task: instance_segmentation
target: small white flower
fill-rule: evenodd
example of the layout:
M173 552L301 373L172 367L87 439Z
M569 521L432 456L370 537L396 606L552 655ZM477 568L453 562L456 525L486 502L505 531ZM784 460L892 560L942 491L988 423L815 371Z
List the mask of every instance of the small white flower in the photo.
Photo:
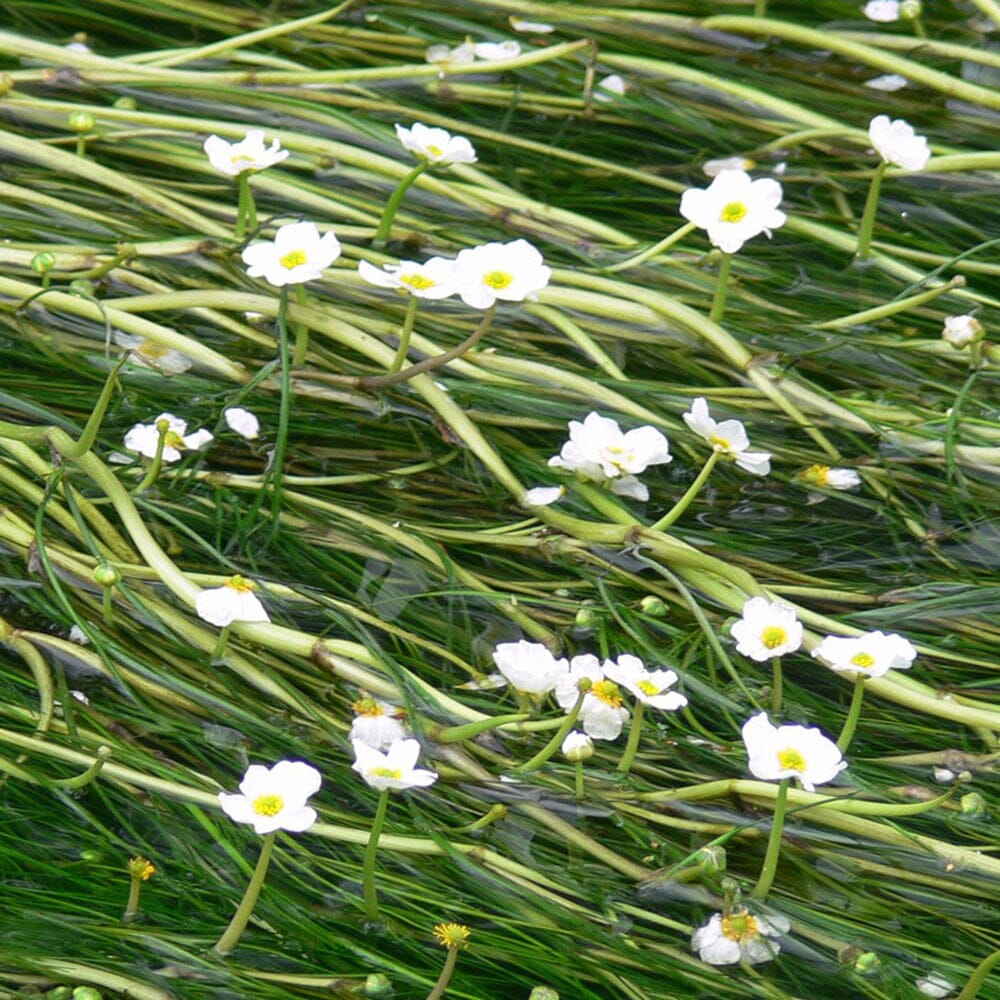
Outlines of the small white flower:
M568 670L568 662L565 658L556 659L548 648L541 643L521 641L500 643L494 649L492 657L497 668L515 689L537 697L545 696L554 689L557 682Z
M715 450L720 451L734 461L737 466L754 475L767 475L770 470L770 453L764 452L748 451L749 441L744 425L740 421L733 419L717 422L710 416L707 403L704 397L697 397L693 402L691 410L683 414L683 419L688 426L712 445Z
M899 74L893 73L888 73L865 81L863 85L867 88L882 92L895 92L908 86L909 82L907 78Z
M917 655L917 650L907 639L895 633L886 634L880 631L874 631L855 637L826 636L812 651L812 656L821 660L834 670L850 672L868 677L880 677L892 669L909 669Z
M748 171L756 168L756 162L751 159L738 156L732 156L724 158L710 159L703 164L703 171L709 178L714 178L724 170L735 171Z
M955 991L958 987L941 974L931 973L916 980L915 984L920 993L926 996L934 998L945 998Z
M508 243L493 242L460 251L455 261L455 279L458 285L458 291L464 303L474 308L486 308L493 305L497 300L516 301L532 298L549 283L552 271L544 264L541 253L525 239L519 239Z
M749 718L742 728L742 735L748 754L748 767L754 776L762 780L775 781L796 777L807 791L813 792L816 786L831 781L847 764L836 744L815 728L796 725L773 726L763 711Z
M446 129L429 127L421 123L415 123L410 129L396 123L395 128L398 138L405 148L412 152L420 159L424 159L433 164L445 165L455 163L474 163L477 159L476 153L470 141L462 136L452 136Z
M280 142L276 139L266 148L264 141L264 132L260 130L249 130L244 139L232 144L216 135L211 135L205 140L203 147L211 165L224 174L235 177L246 171L257 172L284 160L289 155L289 151L281 149Z
M130 350L129 362L155 370L167 376L182 373L190 369L193 363L189 357L181 352L164 346L148 338L136 337L116 330L114 337L116 344Z
M302 832L314 824L317 818L316 810L306 804L307 800L319 790L321 783L320 771L301 761L283 760L268 768L261 765L250 765L239 786L239 793L219 793L218 798L223 811L235 822L252 824L256 833L265 834L280 830L291 832Z
M949 784L955 781L957 776L953 770L938 766L933 767L933 776L936 783L945 784Z
M547 23L530 21L511 15L509 18L509 22L514 30L521 32L539 34L545 34L552 33L556 28L552 25Z
M398 740L384 753L359 741L352 742L355 758L352 768L359 773L368 785L378 790L403 790L413 787L426 787L435 782L438 776L435 772L415 767L420 750L420 744L414 739Z
M864 15L870 20L881 23L891 23L900 20L900 0L870 0L863 8Z
M671 670L659 670L647 671L642 660L631 654L622 654L616 660L607 660L603 665L603 671L606 676L631 692L638 701L653 708L668 711L674 711L688 704L687 698L678 692L668 691L678 680L677 674Z
M85 631L79 625L75 624L70 627L68 636L69 640L78 644L86 646L90 644L90 640Z
M593 95L595 100L603 102L610 102L616 97L625 96L630 86L623 77L617 74L611 74L597 82Z
M401 708L367 697L355 702L352 707L356 714L349 732L351 742L359 742L380 751L388 749L393 743L405 739L407 730L401 718L406 715Z
M341 248L339 241L333 232L328 232L321 237L317 226L311 222L300 222L282 226L277 230L274 240L254 243L242 250L242 259L248 267L248 275L253 278L262 277L277 287L301 283L320 278L324 269L330 266L340 256Z
M771 939L787 933L790 926L787 920L778 916L765 917L753 915L742 909L736 909L727 914L715 913L707 923L696 930L692 938L692 949L698 952L701 959L707 963L715 965L726 965L744 962L755 964L771 960L777 955L780 949L778 941Z
M213 435L203 428L191 434L186 434L187 422L169 413L161 413L152 424L136 424L125 435L124 446L127 450L136 452L148 458L154 458L157 450L160 432L158 424L166 422L166 434L162 456L163 463L172 463L180 460L182 450L198 450L213 439Z
M984 335L984 329L981 323L971 314L946 317L942 333L943 339L956 349L960 350L982 339Z
M226 579L222 587L203 590L196 599L196 612L202 620L218 627L225 627L236 621L249 622L265 622L270 621L268 614L254 593L255 585L238 574Z
M425 58L428 63L437 64L463 65L474 62L476 58L475 44L469 40L456 47L452 48L444 44L433 45L426 50Z
M476 58L483 61L501 61L517 57L521 51L521 45L516 41L510 40L498 43L484 42L475 44L474 51Z
M860 485L861 479L856 471L844 468L832 468L825 465L815 464L802 471L796 478L805 485L834 490L847 490Z
M883 114L875 117L871 120L868 131L870 142L876 151L886 163L911 171L919 171L924 168L931 154L925 137L916 135L913 128L903 119L890 120L889 116Z
M399 289L419 298L432 299L442 299L452 295L458 290L454 274L454 261L440 257L433 257L422 264L406 260L401 261L398 265L386 264L380 269L366 260L361 260L358 265L359 276L368 283L381 287Z
M69 693L77 701L86 706L90 705L89 697L82 691L74 689L70 689Z
M249 441L256 440L259 435L260 426L258 418L249 410L239 407L231 407L225 409L223 413L224 419L229 429Z
M555 698L563 710L569 712L578 701L580 681L585 678L591 682L591 686L584 696L579 717L584 733L595 739L614 740L619 736L624 723L629 717L629 712L624 706L619 687L614 681L606 677L596 657L588 653L572 658L568 672L561 677L556 685Z
M559 455L549 459L550 466L568 469L584 479L601 483L609 483L612 492L642 500L648 500L648 488L635 477L652 465L669 463L672 459L666 437L654 427L647 425L623 433L615 420L591 411L583 422L569 421L569 439L563 446Z
M561 745L561 753L568 760L574 762L587 760L593 755L594 749L591 737L577 730L573 730L566 736Z
M731 631L738 652L755 660L761 662L793 652L800 648L803 635L803 627L797 619L793 608L779 602L772 602L763 597L754 597L743 603L742 618L733 624Z
M716 175L707 189L688 188L681 197L680 214L706 232L711 243L726 253L736 253L746 241L763 232L770 238L772 230L784 224L787 216L777 208L782 199L782 189L779 182L771 178L753 180L744 170L722 170Z
M537 487L527 490L522 501L524 506L535 507L539 507L551 505L561 499L566 493L566 488L562 486L545 486L541 487Z

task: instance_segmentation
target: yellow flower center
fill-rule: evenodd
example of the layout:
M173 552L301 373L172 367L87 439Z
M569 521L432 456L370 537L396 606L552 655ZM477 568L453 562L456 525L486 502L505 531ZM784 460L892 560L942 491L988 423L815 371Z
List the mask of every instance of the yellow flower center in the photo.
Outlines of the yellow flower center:
M720 221L730 223L737 223L743 220L746 216L748 212L747 206L741 202L734 201L726 204L723 208L720 214Z
M875 658L871 654L862 651L857 653L851 658L850 663L863 669L867 669L873 666L875 662Z
M437 283L430 278L418 273L399 275L399 281L403 284L421 291L434 286Z
M384 766L373 768L370 772L372 776L398 780L402 778L402 774L401 770Z
M786 632L782 627L772 625L765 628L762 632L760 637L763 645L768 649L774 649L787 642L788 637Z
M251 805L254 812L259 815L271 817L276 815L284 808L284 802L282 797L277 794L267 794L258 797L254 800Z
M357 715L369 717L377 717L385 714L383 707L372 698L365 698L354 702L351 707Z
M184 450L185 447L184 442L181 436L172 430L168 430L165 435L164 440L164 448L170 447L179 450Z
M658 687L652 682L646 679L637 682L635 686L647 696L653 696L659 693Z
M156 869L154 865L149 860L142 856L138 856L131 859L126 867L130 877L136 880L146 881L155 873Z
M497 270L486 273L483 277L483 283L497 290L505 289L512 284L514 277L512 273Z
M759 936L760 932L756 918L744 911L727 914L722 920L722 932L723 936L744 945L749 943Z
M609 680L602 680L594 683L589 692L606 704L614 708L619 708L622 704L622 699L617 684Z
M137 354L148 360L152 360L161 359L169 353L170 349L151 340L145 339L134 349Z
M257 588L252 581L247 580L239 574L228 578L224 582L224 586L241 593L253 592Z
M443 150L439 146L435 145L429 145L425 148L429 154L434 157L441 157L443 154Z
M829 475L831 470L829 466L818 464L814 464L805 470L802 474L801 478L805 481L821 487L826 487L829 483Z
M790 747L778 752L777 757L782 768L786 770L793 770L801 773L805 771L806 767L806 762L801 753L795 748Z
M467 940L471 934L470 929L464 925L453 923L440 923L434 927L433 932L441 945L450 949L463 948L467 946Z
M307 257L306 252L300 249L296 249L291 251L280 258L279 263L285 268L289 270L307 263Z
M716 449L723 452L730 452L732 448L731 443L726 439L716 434L712 434L708 439L710 444Z

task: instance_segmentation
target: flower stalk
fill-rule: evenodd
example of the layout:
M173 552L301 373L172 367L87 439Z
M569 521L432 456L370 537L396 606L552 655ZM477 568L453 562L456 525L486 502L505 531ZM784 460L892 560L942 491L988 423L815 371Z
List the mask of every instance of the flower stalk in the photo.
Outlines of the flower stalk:
M413 328L418 306L418 299L414 296L410 296L400 335L399 342L396 353L390 365L388 374L392 375L400 371L408 353Z
M771 659L772 671L772 681L770 701L771 714L776 717L780 717L783 697L783 675L781 657L776 656ZM843 751L843 747L839 748Z
M375 864L379 839L382 831L387 810L389 795L389 788L383 788L380 793L364 857L363 868L363 895L365 915L368 921L374 923L379 919L379 912L375 880Z
M719 267L717 281L709 318L710 322L720 323L724 314L728 290L728 285L733 253L722 252Z
M373 247L384 247L388 241L393 221L404 196L406 192L421 174L427 170L430 165L430 161L424 160L413 167L400 181L387 202L373 241Z
M663 531L675 523L690 505L700 492L723 453L717 450L713 450L696 478L682 496L666 514L652 525L652 530Z
M276 833L272 831L263 837L260 854L249 884L242 900L230 923L212 950L218 955L224 957L229 955L236 947L246 927L260 893L269 865L274 846Z
M846 751L851 742L859 720L864 696L865 675L859 672L855 677L852 697L842 730L837 739L837 745L842 753Z
M623 777L627 775L634 761L638 749L644 712L644 705L641 700L636 699L630 726L629 734L625 749L617 766L618 773Z
M256 230L258 223L255 202L250 186L250 181L253 171L245 170L238 176L238 210L235 231L235 240L242 241L248 233Z
M863 211L862 217L858 232L858 241L855 256L857 260L864 260L869 256L882 181L889 164L883 161L879 163L873 174Z
M782 834L787 802L787 796L790 779L784 778L779 782L770 833L763 866L757 883L750 894L750 898L762 900L766 898L774 879L780 852Z
M582 690L580 690L576 700L560 727L545 746L529 760L516 769L523 773L537 770L546 763L561 746L563 741L575 724L580 714L585 697L590 686L589 682L581 681Z

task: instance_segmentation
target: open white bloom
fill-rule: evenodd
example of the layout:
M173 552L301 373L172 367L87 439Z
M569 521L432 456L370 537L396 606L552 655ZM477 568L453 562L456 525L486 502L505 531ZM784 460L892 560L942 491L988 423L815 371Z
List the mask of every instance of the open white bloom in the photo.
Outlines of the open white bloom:
M559 679L555 689L556 701L568 713L576 703L580 693L580 681L586 679L590 681L590 687L584 695L579 718L583 731L594 739L616 740L630 714L624 706L620 689L614 681L606 677L597 658L590 653L571 658L568 672Z
M609 484L612 492L642 500L648 500L648 488L635 477L651 465L664 464L672 461L666 437L654 427L647 425L623 433L615 420L591 411L583 422L569 421L569 439L563 446L559 455L549 459L548 465L575 471L582 479Z
M788 932L790 925L784 918L773 916L767 918L757 915L753 915L742 909L735 909L726 914L717 913L704 925L697 929L692 938L692 949L698 952L701 960L714 965L726 965L744 962L755 964L771 960L777 955L780 949L778 941L772 939Z
M527 490L522 501L525 506L534 507L548 506L560 500L566 493L566 488L563 486L543 486L541 487L535 487Z
M900 0L870 0L863 8L864 16L873 21L883 23L891 23L900 20Z
M859 474L854 470L843 468L833 468L820 464L815 464L802 471L796 478L804 484L834 490L847 490L858 486L861 481Z
M647 671L642 660L631 654L622 654L615 660L608 660L602 665L605 676L628 690L643 704L660 710L673 711L687 705L688 701L683 694L666 690L678 682L678 675L673 670L659 670Z
M891 73L881 75L865 81L863 85L867 88L883 92L894 92L907 87L909 82L906 77L895 73Z
M329 231L321 237L317 226L310 221L283 225L276 231L274 240L254 243L242 250L242 258L248 269L249 277L262 277L279 288L289 284L297 284L320 278L324 269L330 266L340 256L341 246L335 234Z
M734 461L737 466L754 475L767 475L770 470L770 453L747 450L749 445L749 440L744 426L740 421L733 419L717 422L710 415L705 397L697 397L692 404L691 411L683 413L683 419L688 426L712 445L715 450L720 451Z
M916 980L915 984L920 993L926 996L934 998L942 998L947 997L959 988L943 975L933 972Z
M460 251L454 263L454 272L459 294L465 304L475 308L486 308L493 305L497 300L518 301L533 297L548 284L552 273L550 268L544 264L541 253L525 239L519 239L508 243L493 242Z
M777 208L782 199L782 189L779 182L771 178L753 180L744 170L720 170L707 189L688 188L681 197L680 214L706 232L712 244L727 253L736 253L746 241L763 232L770 238L772 230L784 224L787 216Z
M850 672L868 677L880 677L892 669L909 669L917 655L917 650L907 639L895 633L886 634L880 631L874 631L855 637L826 636L812 651L813 656L823 661L834 670Z
M197 450L212 440L213 436L208 430L201 429L191 434L186 434L187 422L169 413L161 413L152 424L136 424L125 435L124 446L127 450L138 453L148 458L154 458L157 450L160 432L158 425L164 421L167 427L162 456L163 462L170 463L179 461L183 450Z
M420 745L414 738L395 741L384 753L360 741L352 741L355 757L352 768L359 773L368 785L378 790L403 790L413 787L425 787L434 783L438 776L435 772L415 767L420 751Z
M763 711L749 718L742 728L742 735L748 754L748 767L754 776L763 780L776 781L788 778L797 778L806 790L813 792L816 786L831 781L847 764L836 744L817 729L798 725L773 726Z
M567 759L574 762L587 760L593 755L594 749L591 737L577 730L573 730L566 736L561 745L561 753Z
M454 274L454 260L439 257L432 257L422 264L404 259L397 265L387 264L380 268L363 259L358 263L358 274L365 281L376 286L401 290L419 298L432 299L442 299L452 295L458 290Z
M797 619L793 608L780 602L772 602L763 597L754 597L743 603L742 618L733 624L731 631L739 653L761 662L796 651L800 648L803 635L803 627Z
M292 832L302 832L314 824L317 818L316 810L307 805L307 800L319 790L321 783L320 771L301 761L283 760L268 768L261 765L250 765L239 786L239 793L219 793L218 798L223 811L236 822L252 824L256 833L266 834L281 830Z
M558 681L568 671L568 662L565 658L556 659L548 648L541 643L521 641L500 643L494 649L492 657L499 671L515 689L539 697L546 695L553 691Z
M756 162L751 159L738 156L710 159L703 164L703 171L709 178L714 178L724 170L737 171L748 171L756 168Z
M222 587L203 590L196 599L196 612L202 620L219 627L225 627L236 621L249 622L266 622L270 620L268 614L254 593L255 585L238 574L224 580Z
M956 349L960 350L982 339L984 335L984 329L981 323L971 314L946 317L942 333L943 339Z
M606 102L612 101L615 97L625 96L629 88L628 82L618 74L610 74L597 82L594 92L594 100Z
M395 128L398 138L405 148L414 153L418 158L426 160L432 164L473 163L477 160L475 149L467 138L460 136L452 136L446 129L429 127L421 123L415 123L410 129L396 123Z
M229 429L247 440L254 440L258 438L260 427L258 418L249 410L239 407L228 407L223 412L224 419Z
M290 151L281 149L280 142L276 139L266 148L264 141L264 130L249 130L244 139L232 144L216 135L211 135L205 140L203 147L211 165L221 172L230 176L237 176L245 171L258 172L283 160L288 157Z
M129 335L115 330L114 339L117 344L130 351L129 362L158 371L167 376L182 373L190 369L193 363L189 357L181 352L164 346L153 340Z
M407 730L402 720L406 713L396 706L368 697L355 701L351 708L357 713L352 723L349 733L349 738L352 742L360 742L377 750L386 750L395 742L405 739Z
M890 120L889 116L883 114L873 118L869 125L868 133L871 144L884 162L907 170L918 171L924 168L931 154L925 137L916 135L913 128L903 119Z
M474 44L474 52L477 59L484 61L501 61L517 57L521 51L521 46L517 41L509 40L502 42L483 42Z
M475 44L469 40L456 47L452 48L445 44L439 44L431 46L426 50L425 58L428 63L437 64L443 64L460 65L474 62L476 58Z
M547 23L530 21L511 15L508 20L513 29L520 32L540 34L552 33L556 28L552 25Z

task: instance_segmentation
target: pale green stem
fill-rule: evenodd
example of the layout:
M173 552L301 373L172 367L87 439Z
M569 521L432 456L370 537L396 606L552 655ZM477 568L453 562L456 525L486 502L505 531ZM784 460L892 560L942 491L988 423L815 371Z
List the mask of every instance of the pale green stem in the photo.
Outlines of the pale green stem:
M79 439L69 457L76 458L88 451L93 446L111 398L115 388L117 377L127 359L127 355L119 360L110 371L100 395Z
M781 712L783 696L783 676L781 658L779 655L772 658L772 680L770 704L771 712L772 716L779 716Z
M767 0L755 0L754 9L754 17L765 17L767 13Z
M577 700L563 722L548 743L532 758L517 769L521 773L533 771L539 768L552 757L555 752L560 748L563 741L575 724L579 716L587 692L581 691L578 695Z
M446 960L439 977L435 985L428 995L426 1000L439 1000L443 996L452 976L457 961L458 947L449 947Z
M936 287L878 306L817 324L813 328L818 330L837 329L842 327L870 323L925 304L940 296L965 286L966 280L961 274Z
M256 230L257 226L256 208L252 192L250 188L250 178L253 172L248 170L240 173L238 177L238 211L235 232L235 239L240 242L248 233Z
M295 340L292 361L292 367L301 367L305 362L309 344L309 325L303 322L297 322L293 327ZM298 306L303 307L307 305L307 297L304 283L298 283L296 287L296 301Z
M131 496L138 496L155 483L161 470L166 436L169 430L169 423L165 420L158 427L158 438L156 450L153 459L142 480L129 492Z
M435 742L445 744L459 742L474 738L480 734L506 725L510 725L530 719L531 712L485 718L459 726L449 727L431 727L427 734Z
M975 1000L987 976L1000 959L1000 950L994 952L982 961L976 968L958 996L956 1000Z
M417 296L410 295L406 313L404 319L397 350L388 370L390 374L395 374L401 370L409 349L410 341L419 302Z
M617 766L617 771L623 776L627 775L633 763L639 744L645 705L637 698L630 725L629 736L625 749Z
M113 612L112 587L104 587L102 594L102 614L105 624L109 626L113 625Z
M291 399L291 382L288 337L288 285L281 288L280 304L277 319L279 342L280 387L279 414L277 434L270 470L272 501L272 528L276 529L280 513L282 500L282 482L290 419Z
M123 922L128 923L132 921L138 912L142 882L142 877L132 877L130 880L130 886L126 906L122 918Z
M888 167L887 163L883 161L878 166L873 174L865 204L861 221L858 232L858 241L855 257L862 260L868 256L872 239L882 180Z
M859 720L862 706L866 676L859 671L855 677L853 692L851 701L843 727L837 741L837 745L843 755L846 751L851 742Z
M373 241L373 246L378 247L384 246L388 240L395 215L407 190L423 172L429 168L429 161L423 160L408 172L400 181L387 202Z
M1000 28L1000 4L993 0L972 0L973 3L981 13L991 20Z
M786 778L781 780L778 787L769 839L763 867L757 883L750 894L750 898L761 900L765 899L772 885L776 871L780 850L787 799L788 788L790 779Z
M927 33L920 18L911 18L915 34L918 38L927 39Z
M728 288L728 282L733 254L723 252L720 260L717 283L709 316L710 322L720 323L724 314Z
M389 788L381 789L365 853L363 865L363 894L365 914L368 921L373 923L379 919L379 913L375 881L375 866L378 844L386 815L389 796Z
M680 241L697 228L696 223L686 223L657 243L636 255L603 269L608 272L618 272L638 265L662 253Z
M663 531L677 521L698 494L723 453L714 449L710 455L699 474L679 500L675 504L672 509L652 526L652 530Z
M575 761L575 784L574 782L575 795L577 799L583 799L585 795L584 780L584 765L582 760Z
M243 898L230 923L218 941L213 947L213 951L220 956L227 956L235 949L248 922L260 893L269 864L275 841L275 831L265 835L262 842L260 855Z
M76 142L76 155L83 158L86 154L86 139L85 135L78 135Z
M85 771L80 774L70 778L53 780L52 784L63 789L78 791L85 788L95 780L103 769L106 762L110 759L112 751L109 747L102 745L97 750L95 759Z
M223 627L220 633L216 644L212 652L210 659L210 663L216 663L222 660L224 656L231 628L231 624Z

